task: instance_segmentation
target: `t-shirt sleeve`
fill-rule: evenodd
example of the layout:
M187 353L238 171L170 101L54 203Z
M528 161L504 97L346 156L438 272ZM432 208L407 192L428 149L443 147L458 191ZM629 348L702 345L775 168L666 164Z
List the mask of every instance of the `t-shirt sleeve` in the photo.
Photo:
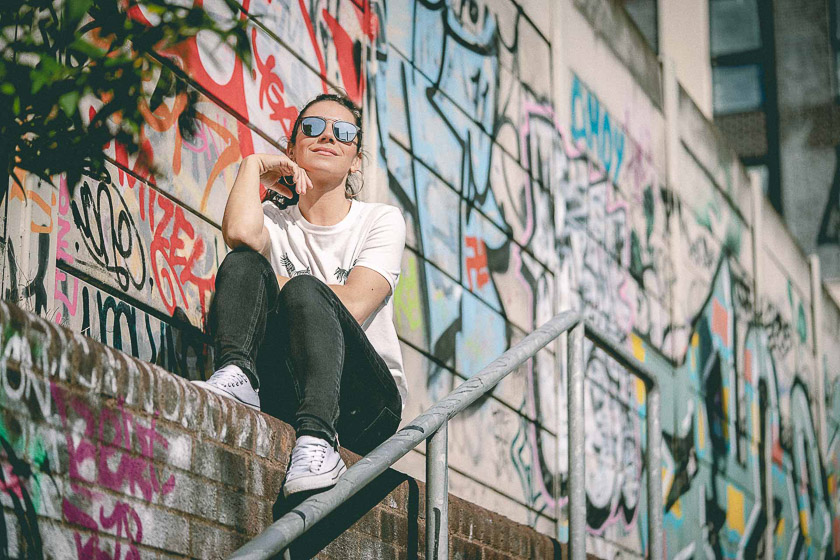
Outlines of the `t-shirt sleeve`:
M389 283L393 295L400 274L402 257L405 246L405 240L406 228L404 218L396 207L386 207L386 210L377 216L363 244L354 266L362 266L373 270L381 274Z
M275 238L277 234L277 221L278 219L277 214L279 213L274 205L267 201L262 203L262 207L264 218L263 224L266 228L269 234L270 242L264 249L263 255L270 260L271 248L276 242Z

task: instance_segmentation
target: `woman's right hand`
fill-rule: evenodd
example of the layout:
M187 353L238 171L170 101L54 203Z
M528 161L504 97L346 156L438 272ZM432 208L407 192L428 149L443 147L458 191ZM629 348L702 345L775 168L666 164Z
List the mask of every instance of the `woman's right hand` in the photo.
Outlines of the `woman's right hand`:
M301 196L312 187L312 183L305 170L284 154L254 154L246 157L257 160L260 180L265 187L273 190L288 198L292 198L293 194L289 187L282 178L291 176L296 192Z

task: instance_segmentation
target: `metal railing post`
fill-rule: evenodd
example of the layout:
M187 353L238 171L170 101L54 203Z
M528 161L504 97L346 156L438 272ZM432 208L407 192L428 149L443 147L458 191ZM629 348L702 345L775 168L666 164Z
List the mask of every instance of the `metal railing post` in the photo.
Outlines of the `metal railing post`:
M585 327L583 321L571 329L568 341L568 432L569 512L569 559L574 560L584 560L586 556L585 548L586 522L584 423L584 345Z
M430 560L448 560L448 432L448 421L443 423L441 427L428 438L426 452L426 558Z
M664 511L662 489L661 460L660 396L660 391L658 386L647 383L647 443L646 456L648 467L647 477L648 493L648 513L649 521L648 526L649 556L650 560L663 560L663 519Z

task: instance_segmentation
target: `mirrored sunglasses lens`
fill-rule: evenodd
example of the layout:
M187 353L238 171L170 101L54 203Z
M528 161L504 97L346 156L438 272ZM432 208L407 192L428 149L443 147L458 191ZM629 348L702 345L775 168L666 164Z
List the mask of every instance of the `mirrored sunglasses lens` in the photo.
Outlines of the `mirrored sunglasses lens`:
M316 117L306 117L301 122L301 130L304 135L312 137L320 135L324 131L326 124L324 120Z
M342 121L336 121L334 125L334 132L337 139L342 142L352 142L356 136L357 130L353 124Z

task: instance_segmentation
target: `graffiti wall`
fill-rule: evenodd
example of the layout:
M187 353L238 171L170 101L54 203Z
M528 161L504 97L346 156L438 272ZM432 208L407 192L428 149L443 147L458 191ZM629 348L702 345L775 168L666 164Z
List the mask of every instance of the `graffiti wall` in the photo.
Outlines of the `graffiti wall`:
M175 126L185 99L172 97L148 115L144 141L161 173L151 176L117 145L107 146L110 179L53 187L24 175L2 204L2 291L5 300L189 379L212 374L212 340L206 326L217 270L227 251L218 228L240 159L250 153L282 150L299 107L316 94L339 87L364 107L367 150L365 198L398 205L408 225L401 279L393 298L411 395L403 419L411 419L554 314L573 307L661 372L666 551L669 558L766 556L770 534L776 558L840 555L840 333L837 309L822 293L814 299L801 254L777 247L789 234L768 218L760 240L744 183L727 179L744 173L723 146L696 143L683 131L675 161L680 184L666 185L661 138L662 109L645 96L629 93L623 106L607 90L630 75L586 67L586 59L558 68L554 59L570 60L539 15L550 8L547 2L500 0L256 0L249 2L253 63L250 69L202 35L173 55L199 93L197 133L185 139ZM451 490L457 494L566 541L568 487L564 347L559 342L543 351L450 425ZM585 394L587 526L593 550L603 557L642 557L647 549L645 387L597 348L587 345ZM34 464L44 453L4 444L1 465ZM178 490L166 480L155 479L146 499ZM552 20L552 26L580 25L579 4L568 2L569 22ZM60 412L82 410L55 391L51 396ZM404 468L422 477L418 451ZM58 502L50 515L83 514ZM4 481L1 489L12 502L21 494ZM79 557L99 546L90 541L77 545ZM84 110L95 115L98 102L89 100ZM152 439L155 427L135 426ZM824 355L815 355L817 329Z

